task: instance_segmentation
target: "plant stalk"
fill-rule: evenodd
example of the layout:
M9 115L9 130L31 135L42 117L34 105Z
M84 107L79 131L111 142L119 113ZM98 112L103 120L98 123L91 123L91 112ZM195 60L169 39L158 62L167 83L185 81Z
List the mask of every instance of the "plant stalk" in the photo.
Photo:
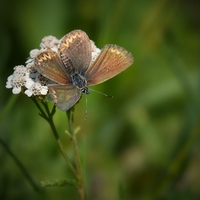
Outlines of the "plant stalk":
M80 155L78 150L78 146L76 137L76 133L74 127L74 108L73 108L68 111L67 111L69 127L69 132L71 136L71 141L74 153L75 160L76 166L77 175L78 189L79 195L81 200L86 200L86 195L84 183L83 179L83 175L82 171Z

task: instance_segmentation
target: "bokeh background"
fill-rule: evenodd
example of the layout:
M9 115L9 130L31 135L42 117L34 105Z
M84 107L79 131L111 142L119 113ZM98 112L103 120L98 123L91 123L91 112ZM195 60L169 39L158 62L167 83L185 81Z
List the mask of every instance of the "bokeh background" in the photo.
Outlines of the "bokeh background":
M0 2L0 142L0 199L13 200L34 199L78 199L76 188L72 187L56 187L42 188L40 182L45 179L54 180L73 177L59 151L50 128L44 119L39 116L37 108L29 98L23 94L13 95L11 90L5 88L7 77L13 73L13 67L25 63L31 49L39 48L40 41L44 36L53 35L59 38L74 29L83 29L100 49L107 43L113 43L124 47L133 54L135 61L131 67L121 74L102 84L92 87L94 89L114 96L113 100L94 92L88 95L88 118L84 121L85 111L85 94L75 108L75 125L82 127L77 137L83 166L85 184L87 189L88 199L103 200L126 200L137 199L141 200L158 199L200 199L200 35L200 2L196 0L187 1L173 0L87 0L83 1L63 0L26 0L9 0ZM73 158L69 139L63 131L68 127L66 114L57 110L55 120L58 131L72 160ZM35 189L26 178L6 149L2 142L4 142L20 161L29 173L39 190Z

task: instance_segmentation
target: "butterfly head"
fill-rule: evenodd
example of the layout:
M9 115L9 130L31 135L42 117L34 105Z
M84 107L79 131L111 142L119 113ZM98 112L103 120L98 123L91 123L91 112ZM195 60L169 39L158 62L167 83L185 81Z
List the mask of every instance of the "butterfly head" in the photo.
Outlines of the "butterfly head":
M82 93L89 94L90 92L88 87L83 87L85 88L81 88Z

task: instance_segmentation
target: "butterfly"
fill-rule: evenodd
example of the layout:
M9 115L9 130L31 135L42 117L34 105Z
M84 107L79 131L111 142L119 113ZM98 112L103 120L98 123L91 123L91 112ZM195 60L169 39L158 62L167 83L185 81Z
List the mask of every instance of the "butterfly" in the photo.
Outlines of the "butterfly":
M52 100L59 109L63 111L67 111L77 103L83 94L81 93L90 94L88 86L95 85L103 82L115 76L123 71L129 67L133 62L133 58L130 52L119 46L112 44L106 44L103 48L98 56L95 61L91 65L92 53L92 49L91 42L88 36L84 31L78 30L74 30L64 36L61 40L59 46L57 53L51 49L46 50L35 57L34 62L34 66L37 71L48 79L56 83L54 84L49 84L48 87L49 93Z

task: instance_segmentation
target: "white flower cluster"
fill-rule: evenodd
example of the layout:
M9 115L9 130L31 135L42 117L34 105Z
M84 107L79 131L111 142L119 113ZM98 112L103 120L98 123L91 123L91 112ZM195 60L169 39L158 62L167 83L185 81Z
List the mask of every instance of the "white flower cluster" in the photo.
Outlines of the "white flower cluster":
M33 96L47 95L48 91L48 84L52 83L51 81L43 76L37 71L35 70L34 65L34 58L41 53L46 51L49 48L58 53L58 49L60 42L56 37L52 36L47 36L42 39L40 46L41 49L34 49L29 52L30 58L26 61L26 65L19 65L14 67L14 73L7 78L6 87L7 88L12 88L12 90L13 94L17 94L21 92L23 92L29 97ZM95 61L101 50L96 47L93 41L91 41L92 51L92 57L91 64Z
M14 69L14 73L8 77L6 84L6 88L12 88L13 95L14 94L19 94L17 93L23 92L29 97L33 95L36 96L42 95L46 95L48 92L48 88L47 86L50 81L35 70L34 65L34 58L41 53L50 48L54 50L58 49L59 40L53 36L48 36L43 38L41 43L40 45L41 49L35 49L30 51L30 58L26 61L26 65L25 66L21 65L15 66Z

